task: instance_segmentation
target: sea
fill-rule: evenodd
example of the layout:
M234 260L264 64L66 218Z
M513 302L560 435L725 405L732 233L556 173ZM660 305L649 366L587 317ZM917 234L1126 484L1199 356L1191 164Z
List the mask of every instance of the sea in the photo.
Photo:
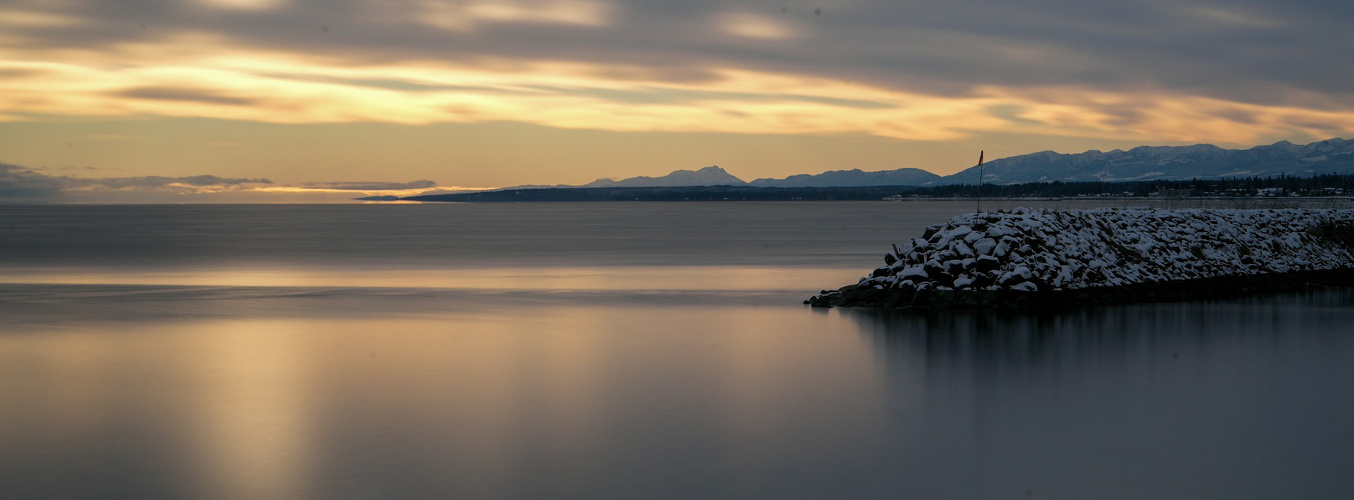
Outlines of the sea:
M1041 314L983 312L909 313L805 306L808 296L854 282L883 263L883 254L933 225L976 208L972 201L775 202L263 205L0 205L0 496L9 499L495 499L927 498L1196 499L1351 498L1354 482L1354 290L1336 289L1228 300L1110 306ZM1084 201L990 202L983 209L1036 205L1072 208L1141 202Z

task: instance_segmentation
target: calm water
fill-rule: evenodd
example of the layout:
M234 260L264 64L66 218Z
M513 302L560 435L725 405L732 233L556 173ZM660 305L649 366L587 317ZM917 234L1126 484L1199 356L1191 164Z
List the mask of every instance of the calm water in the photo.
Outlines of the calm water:
M1113 307L1045 316L960 314L900 315L858 310L811 310L799 302L821 288L841 286L877 266L887 246L972 207L968 203L856 203L309 206L160 206L0 207L0 489L11 498L1346 498L1354 487L1354 292L1345 290L1217 302Z

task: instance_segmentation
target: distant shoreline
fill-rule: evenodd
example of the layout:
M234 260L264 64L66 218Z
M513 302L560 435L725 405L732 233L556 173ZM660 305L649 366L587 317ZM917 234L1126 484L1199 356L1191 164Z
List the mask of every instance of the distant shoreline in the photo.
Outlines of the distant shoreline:
M513 189L481 192L415 196L400 198L401 201L438 202L582 202L619 201L851 201L882 200L888 197L915 192L918 188L905 186L855 187L843 188L777 188L738 186L688 186L684 187L621 187Z
M1113 200L1264 200L1277 203L1315 199L1346 203L1354 200L1354 176L1322 175L1306 177L1236 178L1232 179L1116 182L1044 182L1002 185L888 186L810 187L768 187L728 185L698 186L594 187L523 188L413 196L398 198L390 196L358 198L362 201L466 202L494 203L543 202L670 201L864 201L887 200L1073 200L1090 199Z

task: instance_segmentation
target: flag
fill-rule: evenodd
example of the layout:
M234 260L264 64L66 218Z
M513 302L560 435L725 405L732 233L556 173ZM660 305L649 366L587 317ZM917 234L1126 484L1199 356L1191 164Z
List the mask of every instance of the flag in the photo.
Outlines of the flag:
M983 162L983 160L984 152L986 151L980 150L980 158L978 162L978 166L982 166Z

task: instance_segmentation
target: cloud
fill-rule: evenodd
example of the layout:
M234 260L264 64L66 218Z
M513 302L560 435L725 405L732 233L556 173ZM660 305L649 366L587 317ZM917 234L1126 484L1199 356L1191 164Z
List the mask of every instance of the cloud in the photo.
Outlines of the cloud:
M428 180L405 182L333 182L279 185L265 178L234 178L205 175L178 177L152 176L91 178L51 175L17 165L0 163L0 202L228 202L351 201L354 197L384 195L407 196L432 192L447 192L490 189L453 187L439 189L435 182Z
M125 192L152 192L182 194L197 194L213 192L253 189L273 183L267 179L227 178L210 175L178 177L155 176L88 178L50 175L17 165L0 163L0 199L40 201L82 196L94 193Z
M739 1L654 2L634 0L354 0L340 3L319 0L194 2L147 0L137 3L16 1L0 10L0 119L20 120L31 114L117 116L153 114L286 123L387 122L413 124L515 121L556 127L609 130L813 134L865 133L905 139L936 140L986 133L1245 142L1291 129L1318 136L1354 133L1354 45L1353 14L1314 0L1287 2L1188 0L1183 1L959 0L938 5L852 0L773 4Z
M169 101L178 101L239 106L251 105L257 103L255 99L225 95L211 90L203 89L164 87L138 87L117 92L118 96L152 100Z
M387 191L420 190L432 189L438 186L435 182L430 180L418 180L404 183L392 182L333 182L300 184L300 188L352 191Z
M471 31L484 24L505 23L544 25L555 24L581 26L600 26L608 24L611 14L610 4L601 1L583 0L474 0L450 2L443 0L427 0L417 3L415 20L435 27L459 31Z
M264 11L276 9L283 4L283 0L195 0L199 3L205 6L233 10L247 10Z
M756 39L775 40L786 40L798 37L797 30L782 21L770 16L746 13L729 13L720 15L715 21L726 32L736 36Z
M37 200L46 199L56 195L64 188L63 182L59 179L29 170L17 165L0 163L0 200Z
M226 178L210 175L197 175L185 177L146 176L140 177L80 178L72 177L53 177L65 183L67 189L90 190L132 190L155 189L176 189L190 191L196 191L204 189L228 189L244 186L273 183L267 179Z

